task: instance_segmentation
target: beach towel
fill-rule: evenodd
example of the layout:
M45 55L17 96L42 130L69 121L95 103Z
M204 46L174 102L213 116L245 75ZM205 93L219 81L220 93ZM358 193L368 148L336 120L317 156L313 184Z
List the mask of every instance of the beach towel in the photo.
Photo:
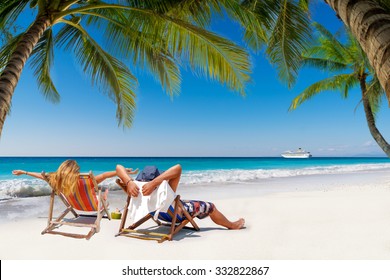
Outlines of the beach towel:
M147 196L143 196L141 191L137 197L132 197L128 209L129 210L128 215L129 219L134 222L139 220L149 213L155 211L154 216L156 220L160 212L166 212L169 208L173 201L176 195L170 186L168 181L164 180L160 185L151 195ZM142 186L148 182L134 181L142 191Z

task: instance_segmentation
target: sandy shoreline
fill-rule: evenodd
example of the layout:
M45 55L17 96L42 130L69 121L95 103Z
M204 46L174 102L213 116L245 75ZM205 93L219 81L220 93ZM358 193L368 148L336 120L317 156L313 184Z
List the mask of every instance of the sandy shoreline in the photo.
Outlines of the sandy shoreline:
M201 229L200 233L185 231L177 236L173 241L161 243L114 236L119 226L119 220L103 220L100 232L87 241L52 235L40 235L47 222L44 218L33 217L24 220L20 219L0 224L0 259L16 260L51 259L57 260L86 259L182 259L187 260L226 259L325 260L369 260L390 260L390 176L387 170L350 174L302 176L264 180L258 183L234 184L223 186L215 186L183 187L180 193L184 198L194 198L213 201L222 212L232 219L244 217L247 221L245 230L235 231L226 230L213 224L210 219L197 220ZM120 192L113 192L110 196L111 210L123 207L124 197Z

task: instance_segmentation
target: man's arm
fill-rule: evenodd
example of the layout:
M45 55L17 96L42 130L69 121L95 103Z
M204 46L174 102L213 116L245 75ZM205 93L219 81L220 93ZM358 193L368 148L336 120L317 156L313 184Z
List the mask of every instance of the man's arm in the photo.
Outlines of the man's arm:
M98 184L102 182L106 179L111 178L117 175L117 172L115 171L107 171L109 172L105 172L96 176L95 177L96 180ZM126 168L126 172L129 174L136 174L138 173L138 169L134 170L131 169L133 168Z

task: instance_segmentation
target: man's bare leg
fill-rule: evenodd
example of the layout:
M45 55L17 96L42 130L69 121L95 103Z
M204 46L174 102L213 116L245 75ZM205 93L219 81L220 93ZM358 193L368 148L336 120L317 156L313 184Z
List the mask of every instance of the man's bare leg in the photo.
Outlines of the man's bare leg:
M210 215L210 219L211 218L213 222L217 224L225 227L229 229L241 229L244 227L245 221L242 217L238 220L234 222L232 222L225 217L216 207Z

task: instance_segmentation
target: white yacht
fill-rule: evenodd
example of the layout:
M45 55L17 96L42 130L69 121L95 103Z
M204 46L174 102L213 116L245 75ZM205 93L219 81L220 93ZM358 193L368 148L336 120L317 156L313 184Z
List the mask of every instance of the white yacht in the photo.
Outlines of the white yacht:
M308 152L300 148L298 150L294 151L287 151L281 154L282 157L285 158L309 158L313 156Z

